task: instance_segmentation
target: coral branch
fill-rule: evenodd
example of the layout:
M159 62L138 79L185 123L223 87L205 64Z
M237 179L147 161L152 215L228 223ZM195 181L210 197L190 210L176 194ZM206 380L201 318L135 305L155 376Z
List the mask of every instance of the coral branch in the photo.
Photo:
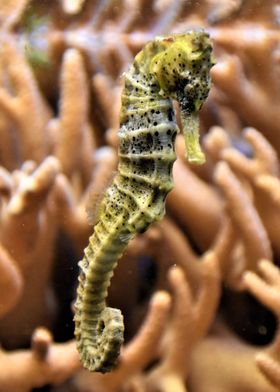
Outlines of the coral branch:
M266 306L274 312L278 320L278 328L273 341L270 346L258 354L256 356L256 362L259 368L269 381L279 389L280 385L280 332L279 328L280 308L280 273L279 268L274 265L268 260L261 260L258 265L260 275L249 271L244 274L244 284L252 294Z
M212 252L204 256L204 261L202 261L203 269L201 269L201 279L196 295L192 293L188 282L185 277L182 269L178 267L172 268L169 272L169 277L170 283L174 292L174 304L172 317L163 344L163 358L160 364L154 368L147 377L146 383L151 390L169 391L177 388L181 391L185 391L185 380L189 370L189 363L191 352L193 348L206 332L213 320L219 297L220 284L217 260Z
M7 207L7 214L15 216L23 215L32 211L37 211L39 207L45 200L48 193L52 187L54 183L55 178L59 170L59 162L53 157L48 156L43 162L30 176L23 178L19 185L17 193L12 197Z
M72 15L74 14L78 14L81 10L83 6L84 2L84 0L61 0L63 10L68 14Z
M280 316L280 274L279 269L275 266L268 260L261 260L258 265L259 271L263 277L259 277L255 272L246 271L243 277L244 282L246 286L263 304L269 308L278 316Z
M279 152L279 142L276 136L279 119L279 112L275 103L279 101L279 89L276 88L278 76L278 52L279 30L271 24L271 29L267 29L259 23L252 24L250 19L250 23L246 22L237 29L227 26L221 27L213 32L217 46L227 51L213 70L213 79L215 84L223 93L231 107L235 109L244 122L261 130L268 139L275 147ZM263 108L263 110L256 110L256 107Z
M252 128L248 128L244 130L244 136L248 142L252 145L254 154L252 159L246 158L242 153L235 149L231 148L225 149L222 153L222 158L229 163L231 167L235 170L244 174L248 178L252 180L258 175L263 174L279 175L279 164L276 151L260 132Z
M233 173L225 162L217 165L215 172L215 180L224 193L227 205L227 211L235 228L236 233L244 245L244 249L246 261L246 265L242 266L236 266L236 271L241 268L238 273L239 274L245 269L255 270L257 261L262 258L270 258L272 254L269 239L258 214L245 190L242 187L241 183Z
M11 353L3 350L0 351L0 357L2 365L0 371L0 382L1 388L7 392L29 392L32 388L41 387L47 384L55 384L60 383L69 378L79 370L80 365L74 342L70 342L61 344L53 344L51 335L45 330L39 329L34 332L32 350L15 351ZM11 372L14 374L11 379Z
M190 169L186 167L182 161L178 159L174 165L174 171L173 171L175 186L170 195L168 196L167 207L178 221L189 231L191 236L202 249L207 248L213 240L213 236L217 233L222 211L219 197L213 188L196 176ZM201 225L202 218L204 223L203 228ZM210 210L207 205L212 205ZM185 186L182 184L189 184Z
M2 317L7 313L14 307L22 293L23 287L23 278L16 263L13 259L0 243L0 289L1 293L0 306L0 317Z
M69 49L64 53L62 66L61 81L60 116L57 126L57 138L54 149L54 154L61 163L62 171L70 178L74 173L78 173L84 150L82 147L84 143L84 134L88 125L88 93L87 78L85 68L81 54L76 49ZM87 139L87 144L91 141ZM92 167L92 162L90 166Z
M20 19L27 6L30 1L30 0L9 0L2 3L1 1L0 20L0 25L2 30L4 30L8 31L12 29Z
M255 183L255 185L263 190L267 195L270 199L272 201L278 206L276 207L280 207L280 182L279 178L269 175L267 175L263 174L265 175L260 175L256 178Z
M258 353L256 356L256 362L258 367L271 384L275 386L278 391L280 384L280 368L279 359L278 361L273 358L265 353Z
M5 113L17 126L17 134L19 141L19 148L21 152L21 161L31 159L40 162L46 155L49 149L48 139L45 131L47 122L50 117L50 110L40 92L36 81L31 70L26 62L23 54L11 36L5 36L4 40L2 37L0 67L3 68L2 72L5 72L10 83L10 89L0 86L0 107Z

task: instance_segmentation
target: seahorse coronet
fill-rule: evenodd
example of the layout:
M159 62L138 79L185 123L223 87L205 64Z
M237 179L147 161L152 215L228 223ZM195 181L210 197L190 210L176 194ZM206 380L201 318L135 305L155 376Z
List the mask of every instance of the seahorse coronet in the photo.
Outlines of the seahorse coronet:
M99 217L88 245L84 252L84 257L79 264L80 272L75 309L75 334L82 363L87 369L104 373L112 370L115 366L124 338L124 329L123 318L120 310L106 307L106 296L114 268L131 238L145 231L152 222L162 219L165 213L165 198L173 186L172 171L173 164L176 158L174 146L176 135L178 131L172 103L175 98L179 103L184 134L186 143L188 159L193 162L202 163L205 159L199 145L198 122L198 113L209 92L211 82L209 72L213 64L212 47L208 34L202 30L191 30L182 34L174 34L164 37L157 37L146 45L123 76L124 84L120 117L119 142L119 159L118 170L111 185L106 191L99 208Z

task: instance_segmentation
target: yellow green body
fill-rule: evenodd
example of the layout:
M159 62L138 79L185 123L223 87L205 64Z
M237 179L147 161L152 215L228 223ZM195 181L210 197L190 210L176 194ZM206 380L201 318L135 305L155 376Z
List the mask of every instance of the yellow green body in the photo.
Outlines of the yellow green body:
M165 212L165 198L173 186L172 169L175 157L174 145L177 129L172 103L174 99L178 100L180 106L188 157L192 161L201 163L204 159L198 141L198 112L210 89L210 81L209 72L213 62L211 53L212 49L208 35L202 31L190 31L184 34L171 35L167 37L159 37L148 43L136 57L131 67L124 75L124 86L120 119L119 140L119 160L118 171L101 204L99 219L95 226L83 259L79 264L81 268L77 299L75 306L75 335L83 366L92 371L108 372L114 367L123 339L123 322L120 310L106 307L105 300L115 265L127 245L128 241L138 233L144 232L151 223L162 218Z

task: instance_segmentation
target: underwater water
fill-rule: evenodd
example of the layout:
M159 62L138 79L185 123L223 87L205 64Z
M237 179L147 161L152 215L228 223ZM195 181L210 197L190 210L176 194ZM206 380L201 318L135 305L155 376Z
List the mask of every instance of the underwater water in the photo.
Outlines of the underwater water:
M279 274L280 202L279 157L279 80L280 6L277 0L212 1L126 0L0 0L0 385L0 392L48 391L53 392L169 391L210 392L272 392L280 389L279 325L280 281Z

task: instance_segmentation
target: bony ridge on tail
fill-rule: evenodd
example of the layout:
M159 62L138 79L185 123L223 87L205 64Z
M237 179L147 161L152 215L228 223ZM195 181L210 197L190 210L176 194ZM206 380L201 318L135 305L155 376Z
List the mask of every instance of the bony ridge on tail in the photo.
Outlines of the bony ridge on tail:
M182 123L188 158L191 162L204 163L204 156L199 146L198 113L209 92L211 82L209 73L213 64L212 47L208 34L201 30L192 30L182 34L174 34L164 37L158 37L148 43L136 57L132 65L124 75L124 87L122 95L119 136L119 159L118 170L111 185L107 190L101 203L99 217L79 265L80 271L75 308L75 336L82 363L87 369L104 373L110 371L114 368L123 340L124 324L120 310L107 307L105 302L110 281L117 262L130 240L138 233L144 232L152 222L162 219L165 212L165 198L173 186L172 169L175 158L174 144L177 131L172 100L179 101Z

